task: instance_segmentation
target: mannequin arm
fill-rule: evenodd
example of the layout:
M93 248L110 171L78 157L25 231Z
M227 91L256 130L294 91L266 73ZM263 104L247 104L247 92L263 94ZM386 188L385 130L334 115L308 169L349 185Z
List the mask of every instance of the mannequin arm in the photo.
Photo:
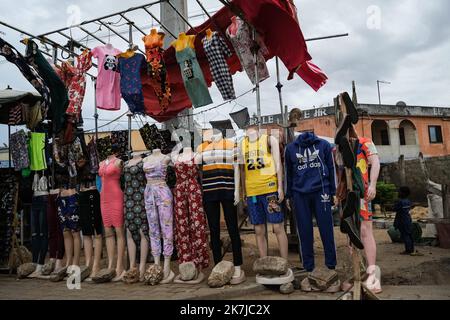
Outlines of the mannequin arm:
M283 175L283 167L281 163L281 159L278 140L274 137L270 135L270 143L272 155L275 163L277 175L278 184L278 188L279 202L281 202L284 200Z
M371 166L370 173L370 183L367 194L368 201L372 201L376 196L377 191L376 188L380 170L380 160L378 155L376 154L375 154L367 158L370 166Z
M234 166L234 180L235 184L234 201L234 205L236 206L239 204L240 200L240 173L239 164L236 163L232 166Z

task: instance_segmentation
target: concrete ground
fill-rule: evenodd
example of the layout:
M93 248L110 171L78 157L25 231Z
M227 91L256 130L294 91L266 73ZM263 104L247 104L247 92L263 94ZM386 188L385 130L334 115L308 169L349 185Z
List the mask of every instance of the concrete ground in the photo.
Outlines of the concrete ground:
M279 299L302 300L330 300L339 298L339 294L307 293L296 291L290 295L282 295L275 290L261 286L255 283L252 268L253 262L258 257L253 234L242 235L244 242L243 251L245 263L243 267L247 275L247 282L237 286L229 286L219 289L210 289L205 282L195 286L172 284L152 287L141 284L128 285L121 283L98 284L88 283L81 283L81 290L69 290L65 282L55 283L44 280L30 279L16 280L14 276L0 275L0 299L57 299L64 300L103 299L112 300L125 299L136 300L169 299L179 300L190 299L224 299L274 300ZM382 299L450 299L450 250L433 247L417 247L425 255L421 257L414 257L399 255L403 248L401 244L392 244L385 230L374 230L378 246L378 264L382 271L382 277L383 293L378 296ZM336 229L336 244L338 252L338 263L337 270L342 281L346 279L351 275L351 265L345 237ZM323 249L316 229L315 231L316 241L315 249L317 258L316 265L319 267L323 265ZM290 263L294 266L300 266L298 253L290 253ZM277 255L275 236L271 235L270 240L271 254ZM232 260L231 254L227 254L225 259ZM172 270L177 271L175 262ZM208 275L211 268L204 272Z

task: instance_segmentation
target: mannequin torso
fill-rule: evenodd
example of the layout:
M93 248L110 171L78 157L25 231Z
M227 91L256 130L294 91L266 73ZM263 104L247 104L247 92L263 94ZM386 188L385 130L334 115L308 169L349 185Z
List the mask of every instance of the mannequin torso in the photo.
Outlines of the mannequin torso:
M177 52L181 51L189 47L193 49L194 49L194 44L196 36L194 35L187 35L184 33L180 33L180 34L177 40L173 41L171 44L171 46L173 46Z

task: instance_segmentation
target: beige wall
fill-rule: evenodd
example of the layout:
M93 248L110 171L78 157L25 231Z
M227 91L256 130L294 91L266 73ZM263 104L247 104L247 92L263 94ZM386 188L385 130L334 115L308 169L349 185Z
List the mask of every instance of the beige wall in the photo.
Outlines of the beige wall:
M132 146L132 150L136 152L147 151L147 150L141 136L139 131L137 130L133 130L132 133L131 138ZM111 135L111 132L99 132L98 135L99 138L103 138ZM91 140L95 135L96 134L85 134L86 143L89 143Z

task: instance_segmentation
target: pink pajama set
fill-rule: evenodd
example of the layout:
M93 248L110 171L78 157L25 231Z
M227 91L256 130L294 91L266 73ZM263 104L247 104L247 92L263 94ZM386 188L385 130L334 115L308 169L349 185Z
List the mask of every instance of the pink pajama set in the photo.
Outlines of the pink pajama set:
M161 238L162 236L164 246L163 253L165 257L172 257L174 247L173 242L173 195L166 183L167 165L160 163L155 164L146 162L144 165L144 171L146 172L147 184L144 195L145 199L145 208L147 213L147 217L149 225L149 232L152 254L154 256L161 256Z

